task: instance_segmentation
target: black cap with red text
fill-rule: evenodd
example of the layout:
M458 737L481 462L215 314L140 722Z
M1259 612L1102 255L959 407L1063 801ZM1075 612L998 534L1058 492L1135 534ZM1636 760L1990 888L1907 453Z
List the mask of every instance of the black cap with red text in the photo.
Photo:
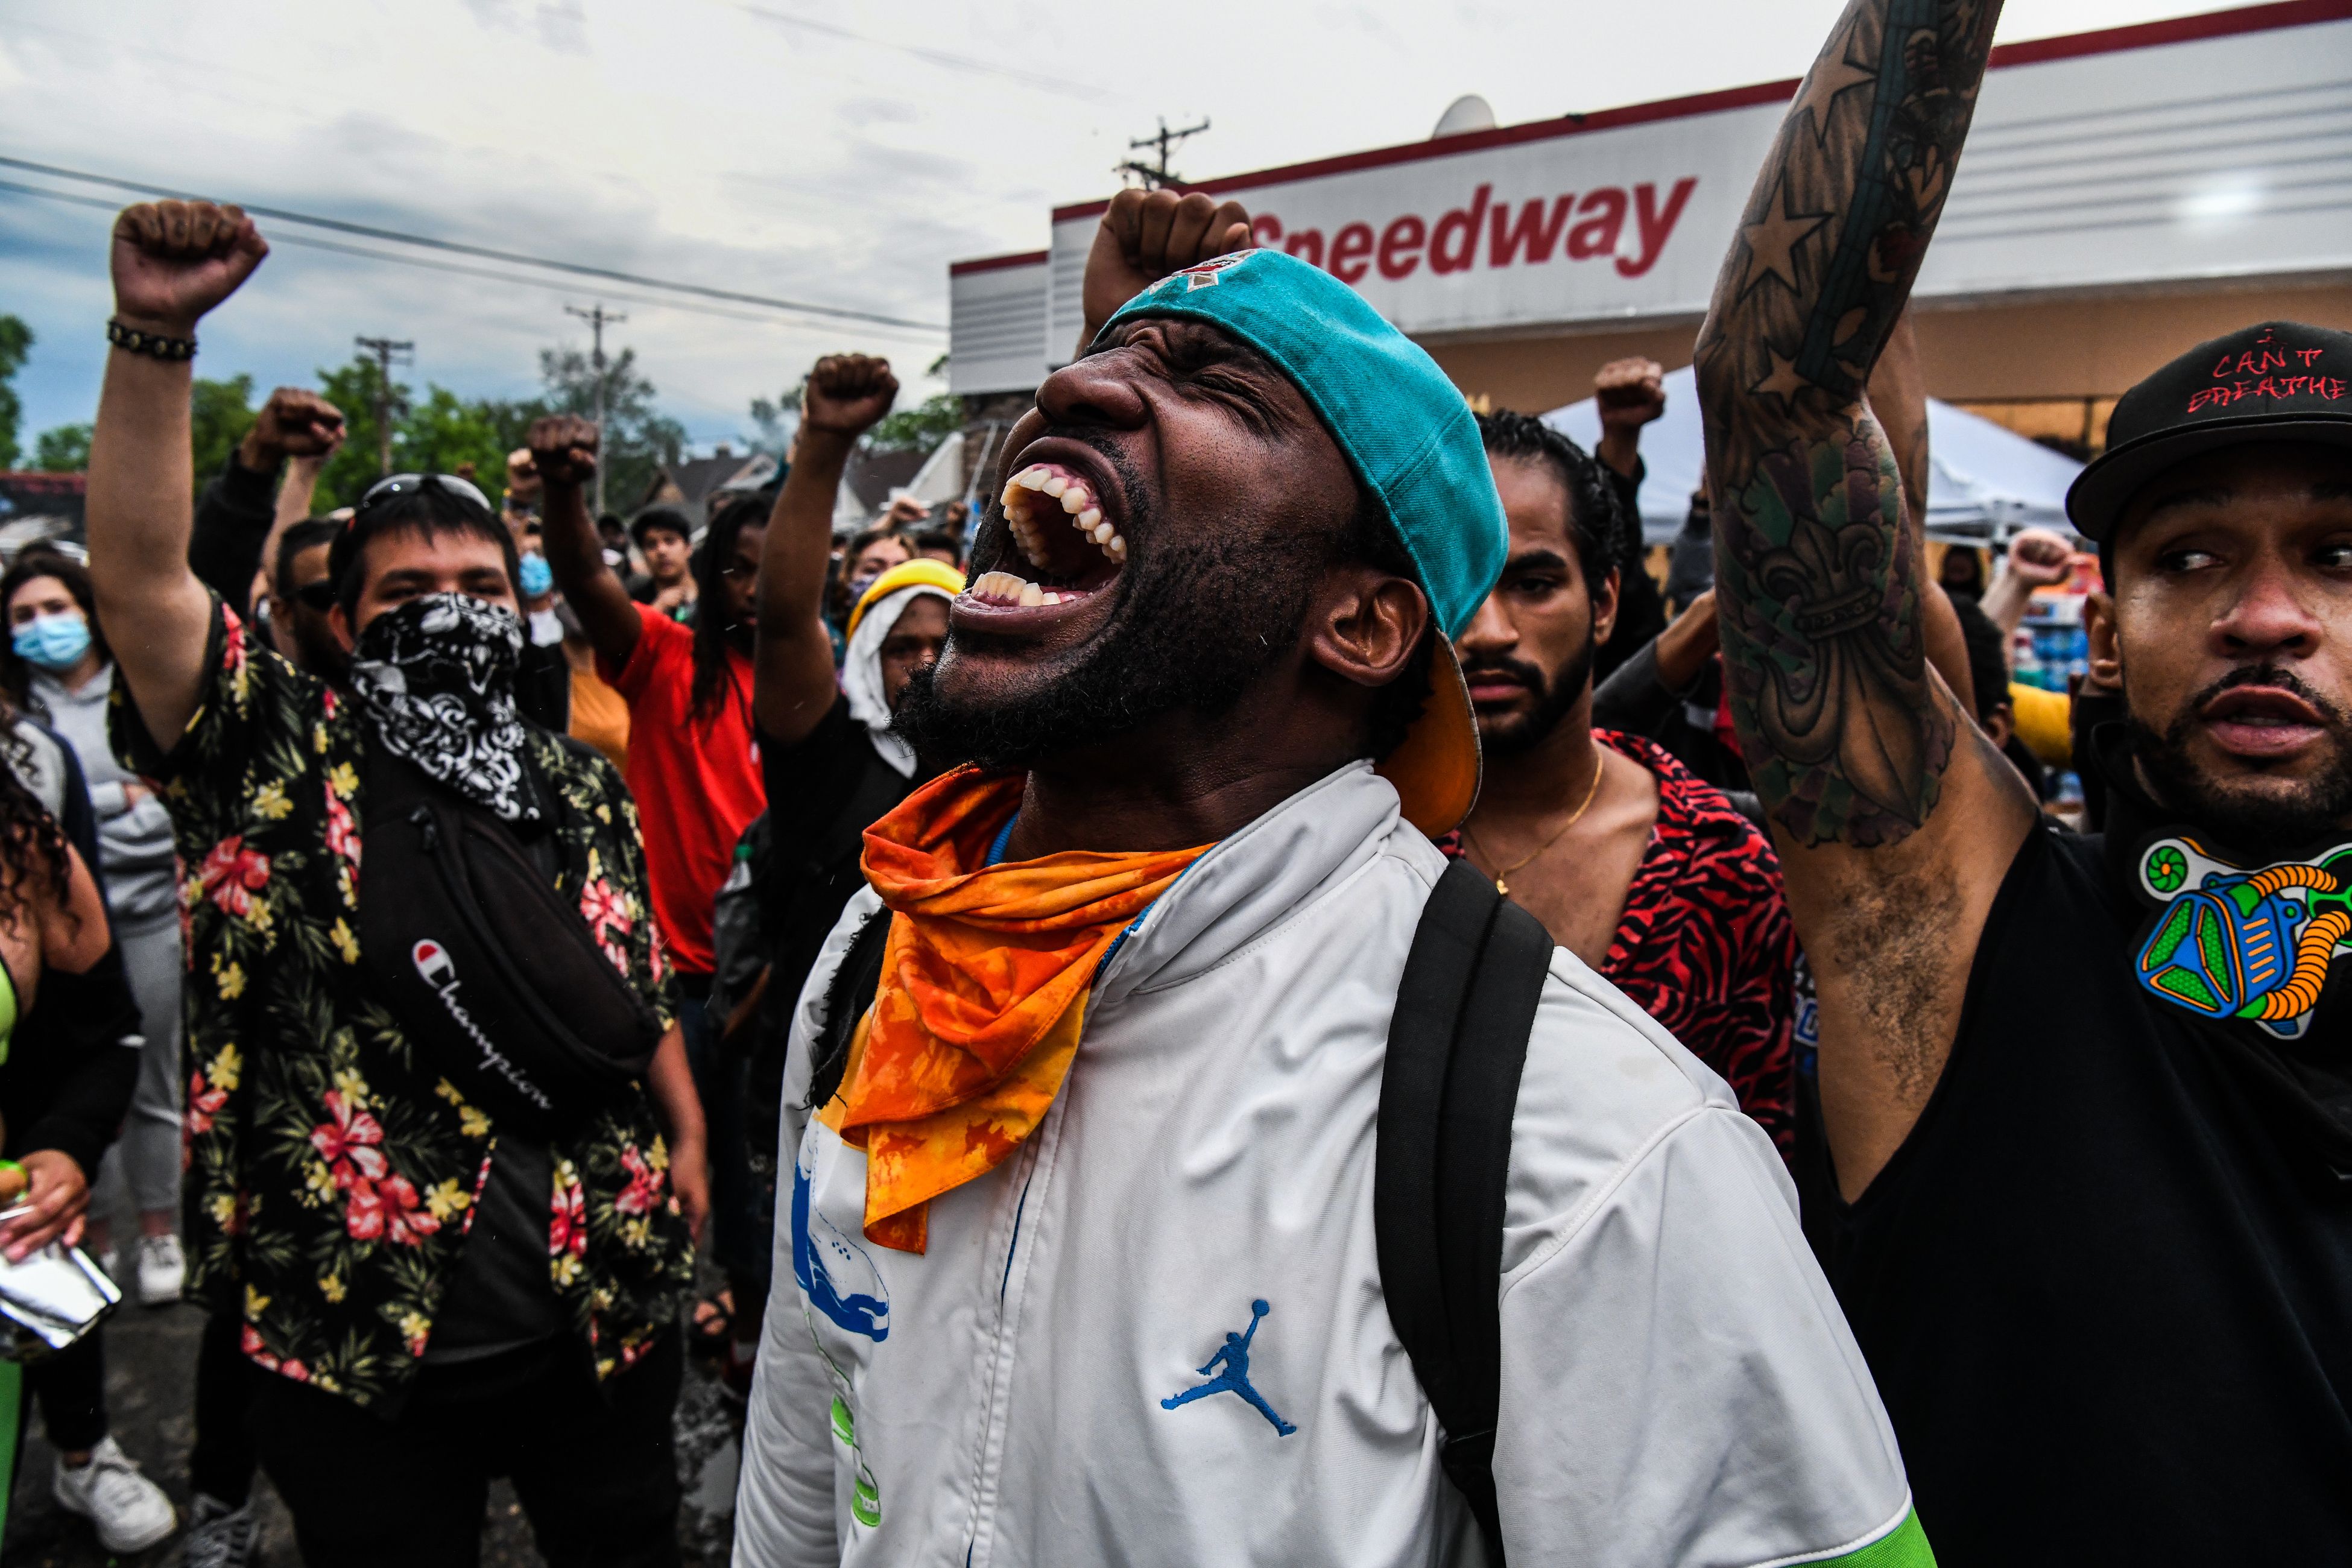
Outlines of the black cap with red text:
M2352 447L2352 333L2289 321L2263 322L2200 345L2161 368L2122 395L2109 419L2106 451L2084 468L2067 492L2067 511L2077 531L2104 545L2125 506L2145 483L2185 458L2219 448L2258 442L2305 442Z

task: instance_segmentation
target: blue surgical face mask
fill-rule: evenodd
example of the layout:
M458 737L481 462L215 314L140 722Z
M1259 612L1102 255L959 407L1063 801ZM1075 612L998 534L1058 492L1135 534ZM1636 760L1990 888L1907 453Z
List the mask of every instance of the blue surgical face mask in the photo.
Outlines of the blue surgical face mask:
M542 553L528 553L520 557L520 584L525 599L535 599L550 593L554 585L551 568Z
M79 615L54 614L38 616L16 627L12 637L12 647L16 656L38 668L57 674L70 668L81 659L92 644L88 622Z

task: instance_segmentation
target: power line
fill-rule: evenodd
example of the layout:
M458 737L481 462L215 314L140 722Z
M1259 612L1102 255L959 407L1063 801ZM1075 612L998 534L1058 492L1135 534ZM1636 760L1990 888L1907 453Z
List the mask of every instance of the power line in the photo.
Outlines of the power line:
M732 290L488 247L255 204L239 204L247 214L356 236L510 263L536 267L726 301L894 327L945 331L940 324L878 313ZM190 200L188 193L150 184L0 155L0 165L151 195Z
M394 390L389 373L395 361L404 364L413 363L414 342L360 336L354 338L355 346L376 359L378 371L374 385L374 412L379 440L380 473L383 478L391 475L392 414L396 410L405 415L404 401Z
M1125 103L1124 96L1082 80L1073 81L1065 77L1044 79L1035 70L1019 69L944 51L875 37L835 24L754 4L740 4L734 8L756 18L904 55L940 68L992 77L1053 92L1061 97L1078 96L1107 103Z
M625 322L628 318L623 314L606 311L600 300L590 310L566 303L564 312L589 321L593 334L591 363L594 374L594 420L601 433L605 424L606 360L601 343L605 325ZM600 518L605 511L605 466L601 441L595 463L594 511Z
M455 262L355 246L315 236L282 232L269 240L273 247L283 245L502 283L515 287L565 292L570 286L559 279L524 276ZM618 293L613 297L623 301L719 319L765 325L779 325L776 317L685 300ZM110 214L119 210L119 202L0 179L0 192L31 195L83 206ZM934 331L927 328L895 330Z

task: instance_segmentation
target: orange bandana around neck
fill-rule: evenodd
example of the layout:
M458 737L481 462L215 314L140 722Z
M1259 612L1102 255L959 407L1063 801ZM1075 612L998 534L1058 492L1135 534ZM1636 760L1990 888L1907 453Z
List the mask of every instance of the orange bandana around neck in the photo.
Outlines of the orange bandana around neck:
M1121 932L1209 847L1149 853L1066 852L1030 861L985 866L992 841L1020 805L1024 779L963 768L944 775L916 792L865 833L864 873L892 913L876 1003L860 1030L840 1094L819 1117L868 1156L864 1234L876 1244L918 1254L925 1250L928 1202L1001 1164L1044 1120L1074 1060L1086 1001L1097 966Z

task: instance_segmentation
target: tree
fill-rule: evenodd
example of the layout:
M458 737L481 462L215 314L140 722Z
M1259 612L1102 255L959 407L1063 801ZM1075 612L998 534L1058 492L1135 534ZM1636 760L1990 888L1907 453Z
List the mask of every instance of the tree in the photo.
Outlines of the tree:
M773 457L782 463L787 458L797 426L802 387L805 386L805 379L773 400L763 396L751 398L748 410L756 432L746 442L751 451Z
M13 384L16 375L23 366L36 338L27 324L12 314L0 314L0 469L15 469L22 455L19 442L22 405Z
M38 436L34 467L38 470L51 472L87 471L93 426L88 423L56 426Z
M604 421L602 442L608 501L624 510L631 510L652 488L656 469L681 460L688 435L681 424L659 414L655 404L657 389L636 369L633 349L624 348L609 358L604 375ZM593 417L596 399L596 374L587 353L576 347L542 349L541 363L548 411Z
M966 419L961 398L944 393L934 395L914 407L897 410L877 423L867 434L865 443L870 450L884 451L914 449L929 451L948 436L962 429Z
M395 468L401 471L453 472L467 462L474 466L477 484L495 501L503 490L506 455L520 442L506 442L499 424L484 403L465 401L445 387L429 384L425 398L413 406L395 431L393 450Z
M345 415L346 440L322 469L314 495L314 508L322 510L355 504L367 489L383 477L379 468L379 433L375 413L382 372L375 359L355 353L351 361L331 370L322 367L318 371L319 392ZM409 388L396 380L391 384L391 403L395 415L409 404Z
M207 481L224 470L230 453L256 422L258 413L253 404L255 385L252 374L242 373L222 381L197 377L192 386L191 418L194 483L199 492Z

